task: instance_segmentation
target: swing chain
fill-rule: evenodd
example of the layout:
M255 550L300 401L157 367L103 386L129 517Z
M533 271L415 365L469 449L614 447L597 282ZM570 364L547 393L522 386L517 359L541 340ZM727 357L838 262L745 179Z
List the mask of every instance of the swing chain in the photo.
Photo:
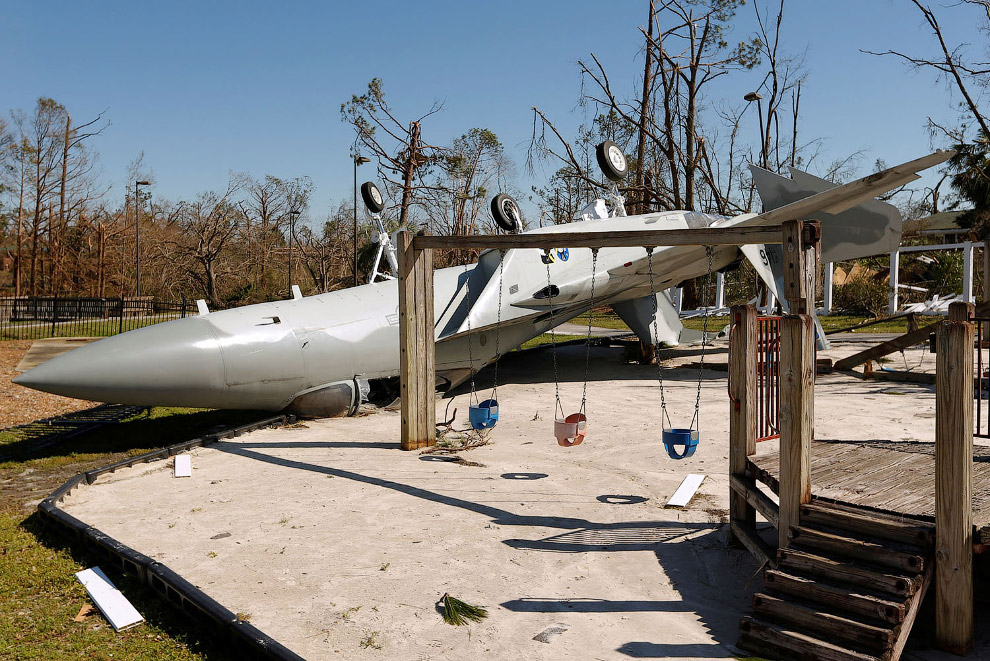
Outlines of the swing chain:
M466 314L469 360L470 383L469 406L472 401L478 402L475 383L475 374L473 358L473 340L471 332L471 316L472 304L471 300L470 275L467 262L464 267L465 281L464 285L466 288L465 298L467 303Z
M663 366L658 352L659 348L659 336L658 323L659 305L656 297L657 293L655 288L653 262L653 253L655 248L651 246L646 248L648 259L650 286L654 311L653 331L653 342L655 358L657 369L660 392L662 418L661 424L665 418L667 423L667 428L672 428L666 407L664 386L663 379Z
M591 300L591 305L588 312L588 329L586 343L585 370L581 404L579 410L581 414L586 414L586 396L589 373L593 314L595 302L595 291L596 271L598 254L599 248L592 248L592 267L591 288L590 292Z
M500 337L501 323L502 301L503 277L503 264L508 251L500 251L499 271L498 286L499 284L495 347L495 361L493 369L493 384L492 399L497 401L498 371L498 367L500 356Z
M559 391L559 376L554 326L553 291L549 259L544 259L547 275L547 294L549 303L550 319L550 329L552 353L555 387L555 410L560 412L560 419L564 418L563 410L561 405ZM552 249L544 249L544 253L549 257Z
M703 321L703 332L696 399L694 414L691 425L691 429L695 429L696 424L700 432L700 416L699 418L701 392L703 377L705 357L708 339L708 324L710 313L709 305L706 305ZM708 261L708 274L707 283L709 290L713 284L712 281L714 250L714 246L706 246L706 250Z

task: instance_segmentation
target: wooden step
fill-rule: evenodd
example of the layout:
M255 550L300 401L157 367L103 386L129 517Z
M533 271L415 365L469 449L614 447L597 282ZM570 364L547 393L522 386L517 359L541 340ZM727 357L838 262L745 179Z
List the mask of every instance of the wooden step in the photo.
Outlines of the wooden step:
M737 645L746 650L773 658L784 659L817 659L823 661L877 661L878 657L844 648L837 645L796 631L747 616L740 621L740 637Z
M801 524L815 524L857 533L871 537L915 545L927 548L934 544L934 527L920 522L900 521L863 511L857 512L817 503L801 505L800 512Z
M817 582L813 579L793 575L777 570L767 570L764 575L765 589L775 595L791 595L812 603L823 605L833 612L846 613L874 619L896 625L903 621L906 611L905 603L881 598L877 596L857 591L856 587L839 587Z
M815 634L821 634L822 638L836 643L840 641L848 643L848 647L881 654L894 644L895 634L892 628L871 625L763 593L757 593L753 599L754 612L764 620L794 629Z
M799 526L790 528L788 536L793 545L819 553L825 552L871 564L894 568L916 574L923 572L925 563L923 554L891 549L880 543L863 540L839 534Z
M901 599L911 596L922 584L921 576L907 576L866 568L793 548L778 549L778 567L788 573L814 577L835 583L859 586L872 592L887 594Z

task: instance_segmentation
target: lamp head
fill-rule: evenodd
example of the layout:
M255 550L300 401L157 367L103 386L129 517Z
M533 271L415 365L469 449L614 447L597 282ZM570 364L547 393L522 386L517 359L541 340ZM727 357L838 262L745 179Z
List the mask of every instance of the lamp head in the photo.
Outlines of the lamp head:
M757 92L753 91L755 92L750 92L745 95L744 98L747 102L751 102L761 100L762 96Z

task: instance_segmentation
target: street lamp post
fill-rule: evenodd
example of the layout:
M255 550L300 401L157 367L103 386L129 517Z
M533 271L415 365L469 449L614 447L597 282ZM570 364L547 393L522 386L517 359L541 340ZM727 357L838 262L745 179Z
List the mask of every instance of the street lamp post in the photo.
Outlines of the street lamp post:
M354 170L354 184L353 231L352 235L353 241L353 256L352 266L353 270L354 286L358 286L357 253L357 167L365 163L370 162L370 159L357 154L353 154Z
M762 114L762 106L761 102L762 96L756 92L749 92L743 98L748 102L756 101L758 106L758 111L761 145L761 167L768 170L768 161L766 140L764 136L764 130Z
M140 234L139 230L140 226L139 186L147 186L152 182L145 180L135 180L135 194L134 198L135 206L135 266L136 276L135 293L136 297L140 297L141 293L140 280Z
M293 275L292 262L292 246L294 234L294 226L296 218L300 215L301 211L297 210L290 210L289 213L290 224L289 233L288 256L288 288L290 299L292 296L292 279Z

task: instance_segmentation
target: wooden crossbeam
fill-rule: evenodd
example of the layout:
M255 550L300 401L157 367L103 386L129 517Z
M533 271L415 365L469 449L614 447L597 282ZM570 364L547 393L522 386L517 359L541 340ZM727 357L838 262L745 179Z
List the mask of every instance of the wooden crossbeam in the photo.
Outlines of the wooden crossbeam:
M936 322L892 339L840 360L833 365L836 370L848 370L870 360L874 360L899 350L908 348L917 344L927 341L931 333L935 331L939 323Z

